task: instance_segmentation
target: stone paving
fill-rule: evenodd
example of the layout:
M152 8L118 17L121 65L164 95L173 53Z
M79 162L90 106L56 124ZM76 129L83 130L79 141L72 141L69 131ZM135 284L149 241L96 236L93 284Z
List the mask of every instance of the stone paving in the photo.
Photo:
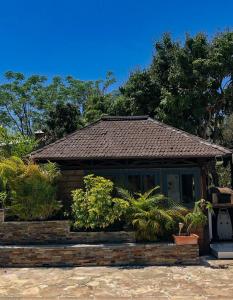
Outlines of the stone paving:
M208 258L203 260L201 266L177 266L167 267L163 266L143 267L97 267L63 268L0 268L0 299L102 299L180 299L233 299L233 260L221 261Z

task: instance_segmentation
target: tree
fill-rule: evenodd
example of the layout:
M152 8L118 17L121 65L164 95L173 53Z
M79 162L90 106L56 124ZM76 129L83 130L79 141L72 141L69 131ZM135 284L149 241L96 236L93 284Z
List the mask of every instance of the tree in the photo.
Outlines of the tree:
M6 83L0 84L0 124L5 127L24 136L28 136L32 137L35 130L44 128L44 119L49 120L51 127L55 134L55 137L59 137L76 129L80 124L76 126L81 114L86 124L87 123L95 120L103 114L107 114L111 106L112 94L108 92L109 87L115 82L112 72L107 73L106 79L93 81L84 81L68 76L64 78L56 75L49 84L46 77L37 75L33 75L26 78L22 73L9 71L5 73ZM77 113L71 125L67 123L59 129L64 120L63 113L69 116L69 121ZM55 125L56 121L58 126L55 131ZM60 116L61 122L57 121ZM52 118L58 119L52 121ZM72 111L68 112L69 108Z
M116 95L108 92L109 87L114 83L115 83L115 78L114 78L112 73L108 72L105 80L98 80L92 83L91 93L90 93L88 98L85 103L83 108L84 112L84 119L86 123L89 123L97 120L97 119L101 118L102 115L108 114L112 114L112 106L116 98Z
M198 135L204 138L219 142L221 139L221 126L224 121L224 117L232 112L233 84L233 32L226 31L215 36L212 40L208 40L207 36L203 34L198 34L193 37L187 35L184 43L173 41L170 35L165 34L162 39L155 44L155 51L151 65L146 70L138 71L131 75L128 81L121 89L122 93L130 99L131 103L130 108L132 114L140 112L149 114L164 122Z
M152 118L155 114L155 108L159 105L160 97L160 91L158 86L151 76L151 72L146 70L142 71L138 70L131 74L128 82L124 86L120 88L121 93L125 96L125 100L128 104L126 110L126 114L142 115L149 114Z
M7 129L0 126L0 156L6 158L12 156L23 157L25 156L34 150L37 146L37 141L32 137L25 136L19 133L14 133L16 134L10 133L7 130Z
M231 114L227 119L226 117L225 124L223 126L223 144L228 147L231 148L233 147L233 114Z
M34 127L40 114L40 110L43 109L43 105L39 106L38 99L38 94L42 88L45 77L36 75L30 76L27 80L22 73L15 73L10 71L5 73L5 78L8 82L1 85L0 88L0 123L5 126L13 129L17 131L22 135L32 136Z
M82 118L81 117L81 113L77 106L71 103L57 103L56 106L47 113L47 118L45 124L45 131L46 131L49 138L49 140L54 140L62 137L70 133L83 126Z

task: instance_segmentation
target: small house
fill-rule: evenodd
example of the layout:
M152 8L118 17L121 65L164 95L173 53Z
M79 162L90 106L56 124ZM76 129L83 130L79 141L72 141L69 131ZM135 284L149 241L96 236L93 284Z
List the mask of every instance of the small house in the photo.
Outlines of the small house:
M126 187L133 192L140 191L145 191L159 184L161 192L177 201L181 201L188 206L201 197L206 197L207 187L207 171L211 163L220 157L224 161L231 161L232 153L229 149L211 143L198 137L157 121L147 116L136 116L120 117L104 116L99 120L79 130L36 151L31 154L32 159L38 162L52 161L57 163L61 169L62 175L59 185L59 196L63 203L69 204L72 189L82 187L84 175L94 174L109 178L118 186Z

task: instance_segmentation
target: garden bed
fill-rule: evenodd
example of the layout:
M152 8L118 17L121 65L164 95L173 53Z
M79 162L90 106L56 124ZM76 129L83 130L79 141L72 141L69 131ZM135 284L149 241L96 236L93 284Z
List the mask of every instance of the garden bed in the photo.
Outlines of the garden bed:
M0 225L0 245L10 245L45 244L49 244L53 243L57 244L62 243L62 244L71 243L79 244L86 243L104 243L135 242L135 233L132 231L112 231L84 232L74 232L70 231L70 221L41 221L19 222L2 222Z

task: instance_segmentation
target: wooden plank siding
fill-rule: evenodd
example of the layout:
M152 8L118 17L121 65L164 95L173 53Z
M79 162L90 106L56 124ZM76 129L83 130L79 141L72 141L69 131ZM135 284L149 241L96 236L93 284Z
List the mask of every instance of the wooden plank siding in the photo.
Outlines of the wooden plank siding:
M69 207L71 202L71 191L78 188L82 188L83 187L83 183L84 171L82 170L62 170L61 172L61 176L58 182L58 197L65 207Z

